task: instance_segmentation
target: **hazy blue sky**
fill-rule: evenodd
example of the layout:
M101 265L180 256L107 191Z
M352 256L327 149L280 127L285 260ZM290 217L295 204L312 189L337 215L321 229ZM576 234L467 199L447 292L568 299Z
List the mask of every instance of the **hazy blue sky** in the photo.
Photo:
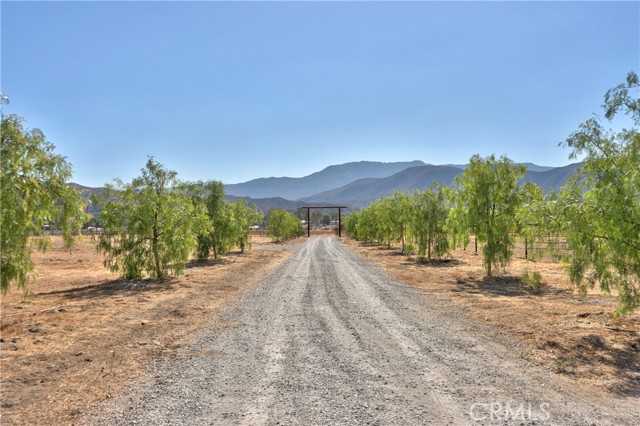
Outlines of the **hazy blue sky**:
M74 182L97 187L118 176L126 181L137 175L150 154L185 179L220 179L228 184L266 176L303 176L332 164L361 160L392 161L419 159L432 164L465 163L472 154L506 154L514 160L554 166L568 164L567 152L556 145L601 107L605 91L623 81L628 70L638 71L640 60L640 2L242 2L1 2L1 89L12 101L6 111L25 116L28 127L39 127L74 166Z

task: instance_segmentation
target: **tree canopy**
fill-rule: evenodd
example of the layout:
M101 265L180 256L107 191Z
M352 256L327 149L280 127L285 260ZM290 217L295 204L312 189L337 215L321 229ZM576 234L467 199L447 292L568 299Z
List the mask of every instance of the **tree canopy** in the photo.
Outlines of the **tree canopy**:
M410 211L410 233L416 243L419 258L424 259L425 257L429 259L442 257L449 252L449 241L448 230L446 226L449 212L449 192L446 188L439 185L433 185L430 187L426 188L421 191L417 191L413 194Z
M24 120L16 115L2 116L0 156L0 259L1 291L6 292L12 282L27 291L28 280L33 268L31 257L30 238L36 236L37 247L44 251L50 244L49 237L42 233L46 225L60 229L66 245L71 246L74 236L78 234L86 217L84 213L84 204L76 190L69 186L68 182L72 175L72 165L62 156L55 152L55 146L46 140L44 133L38 129L24 129L23 124Z
M210 225L204 206L194 204L177 178L177 174L150 158L141 174L127 185L116 179L115 185L107 185L104 197L96 200L102 206L101 221L104 231L99 237L97 249L105 254L105 265L115 272L120 272L123 279L141 279L144 272L154 278L166 278L171 270L174 274L181 274L187 261L197 245L197 235Z
M568 257L570 278L583 293L597 282L605 293L617 289L621 303L617 313L628 312L640 307L640 134L637 127L640 123L640 86L637 74L630 72L625 82L609 90L605 95L603 108L607 119L611 121L621 113L630 117L634 127L617 131L606 130L597 116L587 120L561 144L572 149L570 158L584 160L580 171L567 185L555 203L554 212L561 220L559 224L561 231L566 237L571 251Z
M301 222L296 216L282 209L273 209L269 212L268 221L267 233L277 241L289 239L297 237L303 234L303 230Z
M455 208L452 212L452 220L459 223L451 228L463 233L463 238L468 238L470 229L481 244L483 244L483 261L487 275L492 276L494 267L503 269L511 259L515 242L513 235L517 228L516 212L521 200L521 191L518 183L527 169L523 166L514 164L511 160L504 156L497 160L494 155L482 158L478 155L474 155L462 175L456 178Z

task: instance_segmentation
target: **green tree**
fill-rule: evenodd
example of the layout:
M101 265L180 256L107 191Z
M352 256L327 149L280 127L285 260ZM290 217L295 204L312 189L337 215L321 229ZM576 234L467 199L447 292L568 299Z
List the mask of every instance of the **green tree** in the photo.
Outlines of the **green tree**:
M2 114L1 121L0 172L0 274L1 278L0 285L2 292L7 292L12 282L28 293L27 285L32 269L30 238L37 236L36 242L39 249L46 250L50 244L49 237L41 233L46 225L54 225L60 229L66 245L71 246L74 236L78 234L86 217L84 213L84 204L76 190L69 186L68 182L72 175L72 168L65 158L54 152L55 146L47 141L44 134L38 129L25 129L22 124L24 120L18 116ZM0 94L2 103L6 103L6 98Z
M553 213L552 208L556 201L556 194L552 193L544 195L542 189L537 185L533 183L528 183L522 186L521 197L521 202L516 212L517 232L521 237L525 239L528 250L527 260L536 260L537 255L543 253L539 248L544 247L547 254L552 255L554 247L548 236L552 235L557 235L559 230L558 226L559 222L558 217Z
M215 259L220 255L224 255L231 250L235 242L233 209L225 199L224 186L220 181L209 181L205 182L199 181L186 184L187 191L195 205L196 204L203 207L207 213L209 220L209 226L200 230L197 237L198 241L197 257L201 260L206 260L212 252Z
M451 214L451 229L459 234L463 233L462 241L468 241L468 234L471 230L483 246L483 263L488 276L492 276L493 268L506 267L512 256L515 242L513 233L517 230L516 212L521 200L521 191L518 182L523 176L526 170L524 166L514 164L511 160L504 156L497 160L494 155L485 158L475 155L471 158L469 165L462 174L455 179L457 190L455 197L455 206Z
M405 193L395 190L392 195L381 199L381 206L382 210L378 219L383 221L383 225L387 232L387 244L389 248L392 241L401 243L401 252L405 254L406 248L406 232L410 214L411 206L411 202L409 196Z
M235 238L235 243L240 249L243 254L246 249L251 249L251 238L252 232L251 227L260 223L263 218L263 213L256 208L250 208L245 200L241 198L237 198L233 205L233 211L235 228L234 232Z
M370 203L366 208L361 210L362 216L358 224L358 233L364 242L376 242L382 245L387 239L387 231L382 213L383 213L383 207L380 198Z
M449 252L449 240L446 225L449 212L447 193L446 188L436 184L419 192L417 190L412 197L412 203L410 213L410 225L411 233L417 244L419 258L423 259L426 257L432 260L432 255L439 258L445 255Z
M269 212L268 221L267 234L273 237L275 241L279 241L297 237L298 236L302 235L303 231L301 222L296 216L282 209L274 209Z
M346 234L353 238L357 240L362 240L358 234L358 224L361 219L362 215L362 211L355 211L346 215L343 222L344 229Z
M629 72L625 82L609 90L605 95L603 108L607 119L612 120L620 113L630 116L634 127L615 132L604 128L598 118L591 118L585 122L561 144L572 149L570 158L575 159L583 158L583 165L578 175L567 184L556 204L556 213L563 218L562 229L572 253L569 257L569 273L571 280L583 293L597 282L605 293L617 290L620 302L617 312L619 314L632 311L640 306L640 134L637 127L640 123L640 86L637 73Z
M120 272L123 279L141 279L144 271L154 278L166 278L171 270L177 275L183 272L185 264L196 247L198 234L210 224L204 208L200 205L194 205L182 185L178 181L176 172L168 170L150 157L141 175L127 185L116 179L115 185L107 185L104 197L94 199L101 207L101 221L104 231L98 238L97 250L105 254L105 264L111 271Z

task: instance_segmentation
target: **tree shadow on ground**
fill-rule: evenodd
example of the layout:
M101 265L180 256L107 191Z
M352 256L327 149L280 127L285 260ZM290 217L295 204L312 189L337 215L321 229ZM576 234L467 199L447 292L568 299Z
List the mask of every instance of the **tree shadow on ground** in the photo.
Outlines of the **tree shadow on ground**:
M70 300L107 298L120 295L134 295L144 293L153 293L164 292L168 290L174 290L177 283L175 278L171 277L163 280L148 278L140 280L110 280L95 284L67 289L36 293L35 295L39 297L56 295Z
M135 295L143 293L157 293L171 291L175 290L179 282L176 276L170 276L164 279L145 278L138 280L126 280L120 279L108 280L93 284L71 288L37 293L35 295L40 297L57 295L70 300L106 298L116 296L131 295ZM239 251L229 253L225 256L217 259L197 260L192 260L185 265L185 272L193 269L215 267L228 264L235 262L235 257L242 255Z
M563 289L559 289L542 284L540 289L534 289L529 287L523 282L521 277L509 275L501 275L492 277L486 276L480 279L471 277L467 278L460 278L456 279L456 287L452 288L451 291L472 294L479 294L491 297L510 297L533 296L553 296L566 295L567 291Z
M446 258L442 259L410 259L401 263L404 265L408 265L415 266L419 268L445 268L458 266L467 264L463 260L450 258Z
M204 260L193 260L189 262L185 265L185 270L195 269L200 268L213 267L220 266L236 262L235 261L234 258L240 255L239 251L238 253L230 253L223 257L219 257L216 259L211 258Z
M541 349L550 350L557 355L556 368L557 373L570 376L575 374L575 370L581 368L610 368L614 370L619 381L609 387L610 390L619 396L624 397L640 398L640 334L632 331L626 331L621 347L613 347L608 339L599 334L589 334L576 337L566 348L554 341L547 341Z

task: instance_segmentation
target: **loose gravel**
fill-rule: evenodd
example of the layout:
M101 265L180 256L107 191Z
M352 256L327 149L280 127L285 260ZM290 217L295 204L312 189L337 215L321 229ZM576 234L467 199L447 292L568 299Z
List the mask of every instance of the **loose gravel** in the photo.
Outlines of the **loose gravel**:
M400 283L331 237L318 237L291 248L294 255L226 309L219 321L228 326L202 330L195 344L165 363L149 367L149 377L132 385L124 396L107 402L86 424L93 425L361 425L457 425L482 424L639 425L640 405L636 399L625 399L572 386L559 376L528 363L521 355L524 348L499 336L498 332L471 320L445 300ZM495 315L501 315L497 304Z

